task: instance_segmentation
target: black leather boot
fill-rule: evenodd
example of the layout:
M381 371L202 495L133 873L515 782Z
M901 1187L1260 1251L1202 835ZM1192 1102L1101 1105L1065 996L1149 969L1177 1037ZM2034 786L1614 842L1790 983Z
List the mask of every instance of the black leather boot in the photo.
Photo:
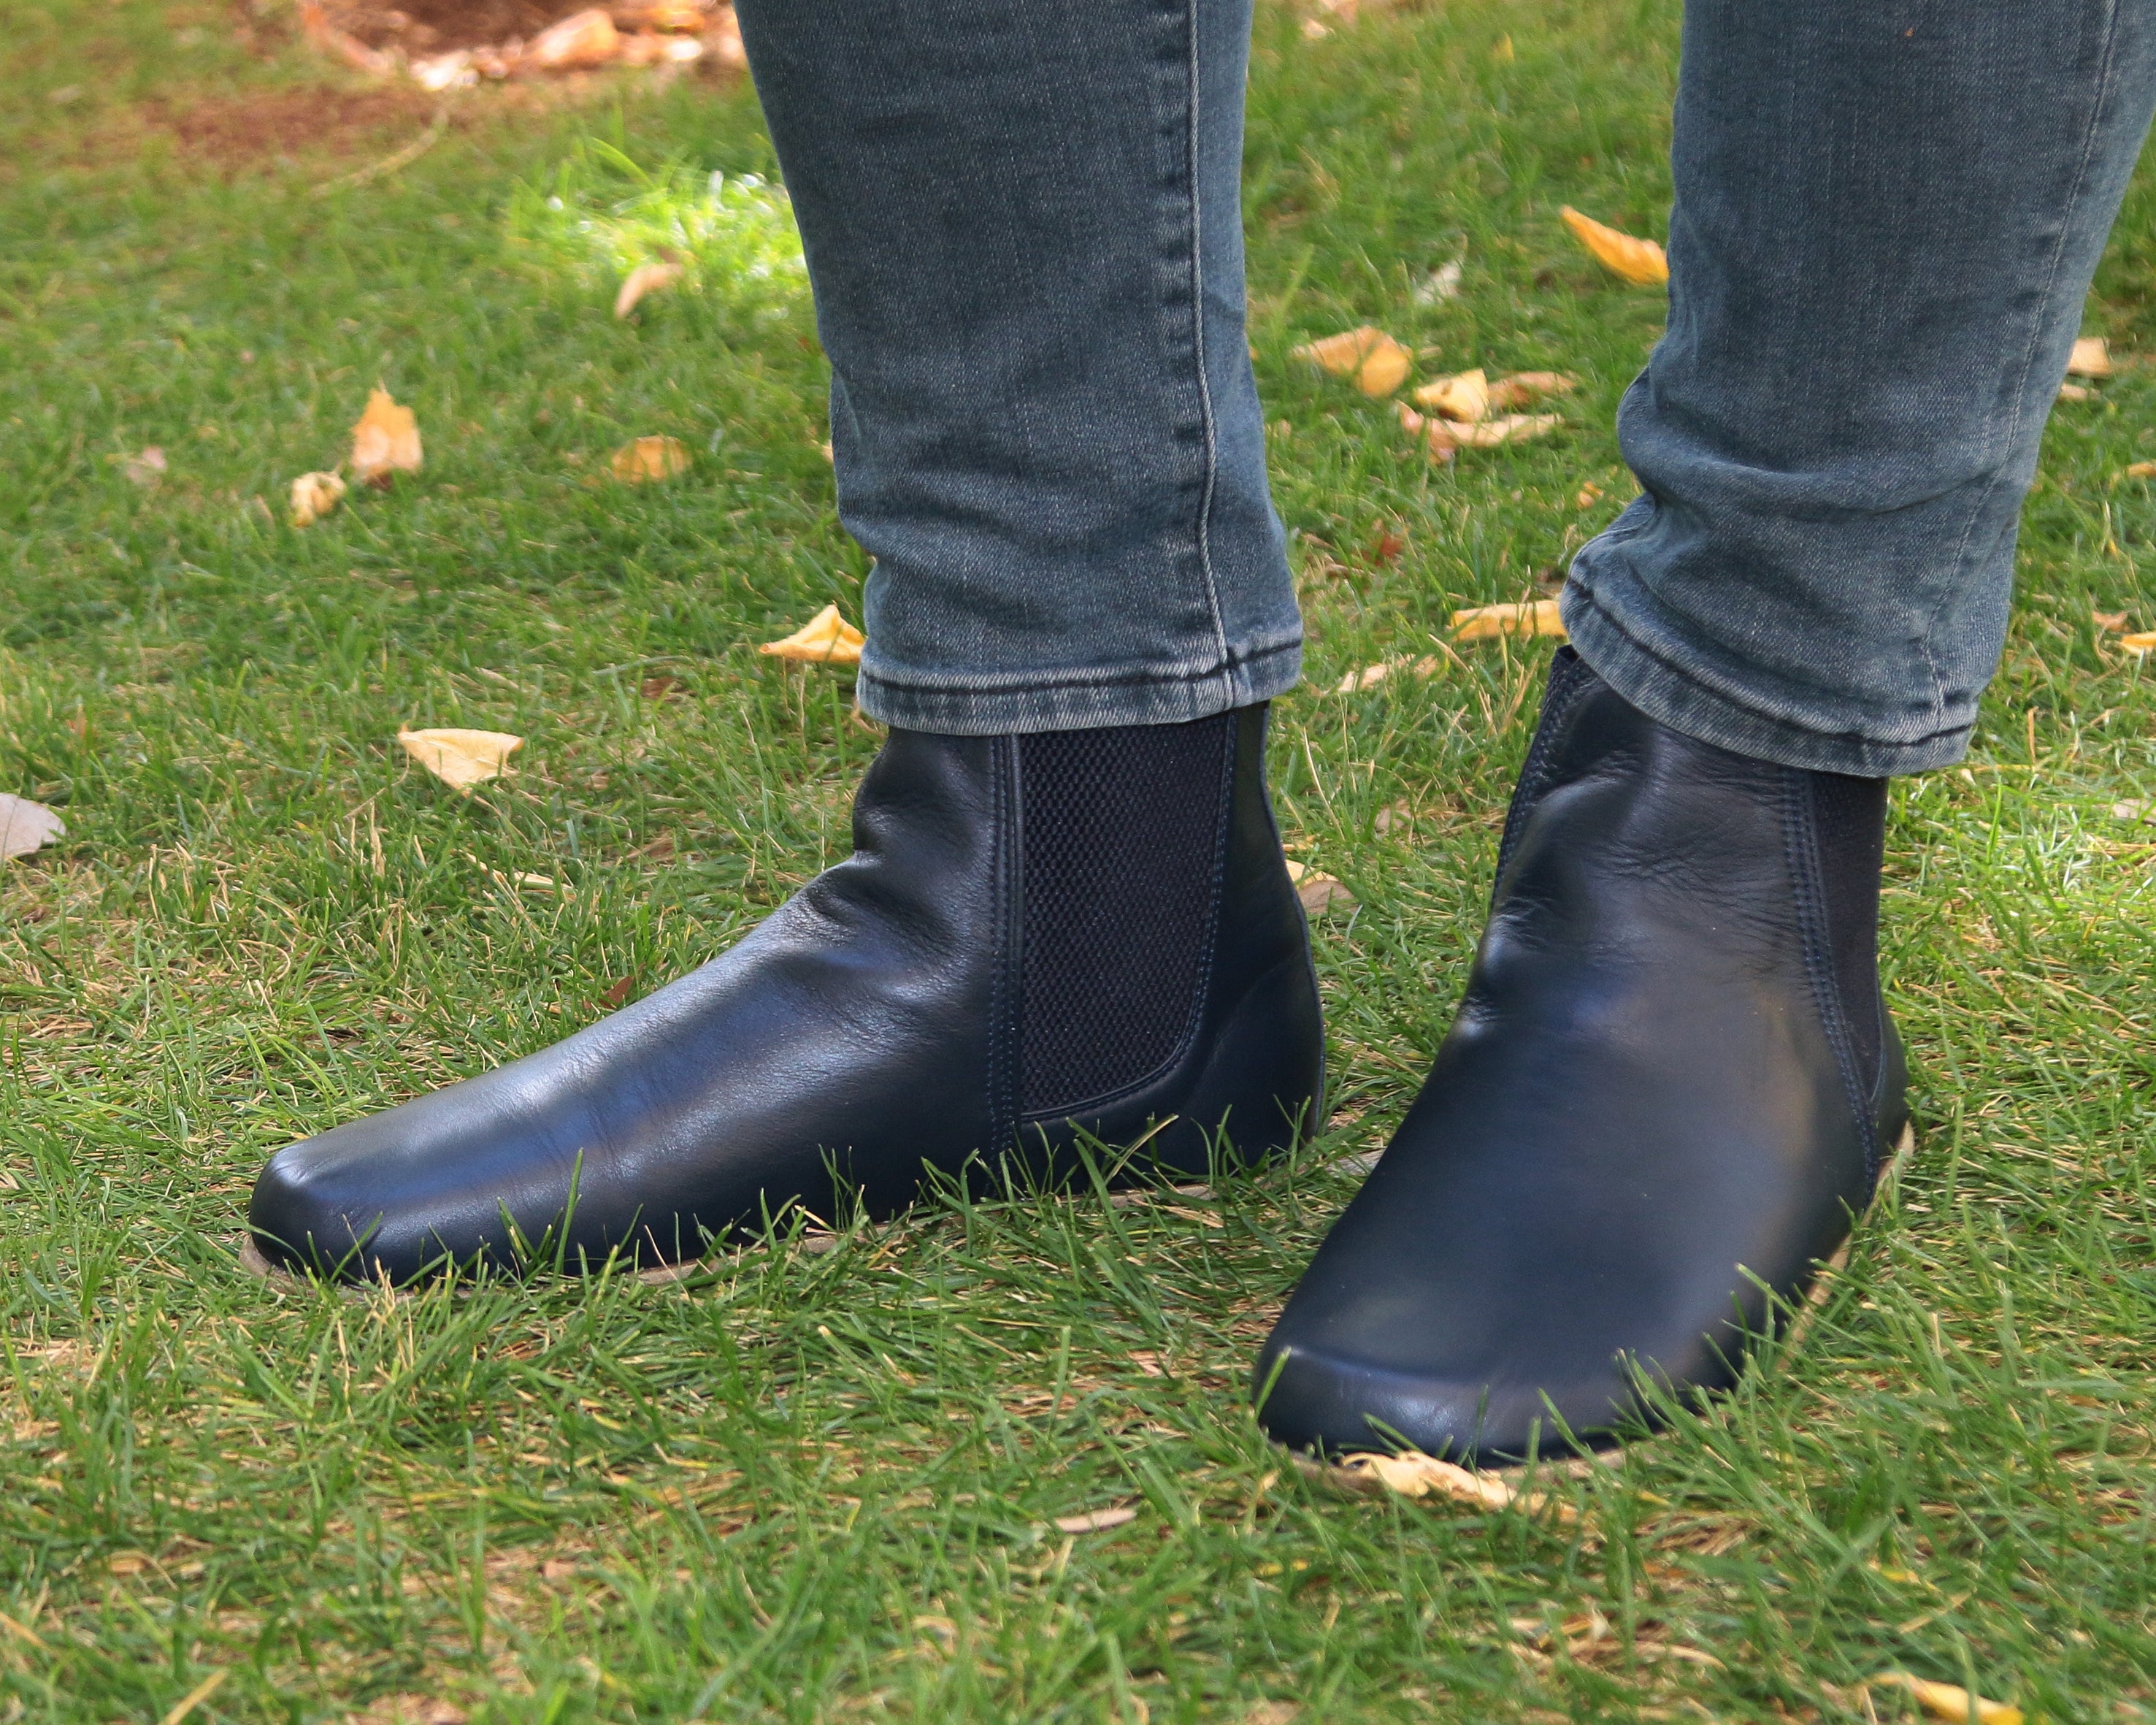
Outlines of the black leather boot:
M1323 1040L1302 913L1287 876L1263 777L1263 708L1190 723L989 739L894 730L859 789L853 858L819 876L724 956L543 1052L283 1150L259 1177L249 1218L257 1249L274 1263L402 1281L448 1264L594 1268L614 1251L645 1264L690 1259L798 1199L826 1217L850 1191L886 1214L915 1197L927 1167L955 1172L1009 1158L1050 1182L1071 1175L1079 1131L1125 1146L1165 1120L1142 1151L1149 1166L1198 1174L1223 1123L1237 1155L1252 1159L1286 1146L1316 1115Z
M1727 1388L1755 1340L1796 1300L1866 1205L1906 1122L1902 1056L1880 995L1875 950L1886 785L1736 756L1655 723L1623 700L1568 648L1560 651L1504 833L1491 918L1455 1025L1395 1139L1319 1250L1261 1353L1254 1379L1262 1425L1281 1443L1333 1453L1400 1445L1468 1461L1563 1450L1643 1416L1640 1375L1683 1393Z

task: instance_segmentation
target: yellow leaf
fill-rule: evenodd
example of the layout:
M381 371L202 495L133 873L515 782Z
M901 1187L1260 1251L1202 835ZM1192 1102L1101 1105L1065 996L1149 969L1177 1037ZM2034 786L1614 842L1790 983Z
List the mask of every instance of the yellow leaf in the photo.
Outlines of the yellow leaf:
M2145 655L2156 650L2156 631L2124 635L2117 644L2123 649L2138 655Z
M1294 356L1314 363L1330 373L1352 381L1365 394L1374 397L1389 394L1404 382L1413 365L1409 351L1382 330L1368 325L1293 348Z
M1585 510L1601 499L1604 494L1601 487L1596 482L1590 481L1584 484L1576 497L1576 508Z
M835 603L826 606L798 631L782 639L759 646L760 653L796 662L855 663L860 661L865 638L860 631L844 620Z
M615 451L610 459L611 471L617 479L628 483L655 482L670 478L686 470L690 461L685 445L670 436L640 437Z
M2101 337L2084 337L2075 340L2066 368L2071 375L2099 378L2112 375L2113 366L2106 340Z
M1463 642L1512 636L1548 636L1563 638L1566 631L1560 615L1558 601L1553 599L1517 604L1497 604L1455 610L1450 618L1454 641Z
M320 471L300 475L292 481L290 491L290 520L295 528L305 528L335 508L346 493L345 481L335 472Z
M1550 434L1564 425L1562 415L1507 415L1475 424L1445 427L1445 434L1460 447L1491 447L1506 443L1533 440Z
M1530 372L1510 375L1493 382L1489 388L1488 405L1491 409L1502 411L1521 407L1544 396L1570 394L1577 386L1577 380L1567 374L1551 372Z
M2126 476L2136 478L2156 477L2156 461L2140 461L2131 464L2125 471Z
M413 409L397 404L385 389L377 386L371 393L364 412L352 428L352 450L349 465L355 481L384 487L395 471L417 471L422 465L422 444Z
M2087 386L2069 383L2062 383L2058 389L2057 399L2068 402L2084 402L2096 398L2097 392Z
M1908 1690L1922 1710L1938 1720L1958 1722L1958 1725L2022 1725L2023 1715L2020 1708L1976 1696L1959 1686L1923 1680L1903 1672L1887 1672L1871 1681L1876 1684Z
M506 770L507 757L524 743L522 737L495 732L455 728L400 729L396 740L426 770L463 794L469 794L474 785L495 778Z
M1056 1517L1055 1524L1061 1532L1073 1534L1107 1530L1125 1525L1137 1519L1139 1511L1134 1507L1124 1506Z
M1500 64L1510 64L1515 60L1516 55L1512 38L1507 33L1501 36L1491 49L1491 59Z
M1612 273L1635 285L1663 285L1668 281L1668 268L1664 248L1654 241L1627 234L1594 220L1568 205L1562 207L1560 215L1591 255Z
M618 319L627 318L643 297L671 286L683 273L680 264L659 260L638 266L624 278L613 304L613 315Z
M1577 1521L1578 1511L1569 1504L1540 1493L1522 1491L1497 1475L1477 1472L1411 1450L1394 1456L1367 1451L1342 1457L1337 1471L1349 1477L1344 1483L1365 1486L1371 1480L1383 1489L1417 1501L1430 1495L1493 1510L1517 1507L1534 1515L1553 1508L1560 1522Z
M54 811L44 805L8 793L0 792L0 860L31 854L65 833L64 823Z
M1471 423L1482 419L1491 403L1491 392L1485 371L1478 368L1435 381L1412 392L1412 400L1449 420Z

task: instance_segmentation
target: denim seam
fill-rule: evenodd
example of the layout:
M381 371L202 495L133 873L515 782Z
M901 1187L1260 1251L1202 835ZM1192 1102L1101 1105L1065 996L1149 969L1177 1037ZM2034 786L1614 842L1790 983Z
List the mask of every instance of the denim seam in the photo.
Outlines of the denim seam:
M2046 313L2054 301L2062 260L2071 236L2073 213L2085 192L2103 115L2113 93L2119 10L2114 0L2107 10L2098 76L2071 188L2061 210L2058 230L2016 383L2003 456L1972 506L1953 558L1953 579L1943 585L1928 618L1919 645L1933 677L1934 711L1943 712L1946 695L1941 668L1932 650L1940 617L1952 595L1968 588L1969 545L1987 505L2001 484L2025 414L2028 380L2046 329Z
M1704 687L1684 667L1670 659L1628 627L1616 614L1603 605L1590 587L1574 582L1573 588L1593 612L1635 650L1668 673L1712 703L1743 711L1748 716L1785 731L1799 732L1807 736L1853 740L1870 749L1912 752L1943 739L1968 734L1969 724L1950 725L1905 741L1876 739L1860 730L1822 732L1754 703L1737 694Z
M1174 672L1142 672L1124 674L1101 672L1058 677L1027 676L1001 685L979 683L944 683L910 680L879 671L870 673L870 679L881 687L896 692L970 696L1049 693L1060 690L1192 685L1217 680L1225 672L1253 666L1300 651L1301 641L1289 641L1245 654L1227 653L1223 664L1203 669Z
M1189 222L1192 333L1204 450L1204 474L1195 533L1199 566L1224 669L1232 664L1211 552L1210 524L1218 479L1218 443L1216 416L1210 389L1205 332L1203 196L1200 187L1200 20L1198 0L1185 0L1188 123L1186 138Z

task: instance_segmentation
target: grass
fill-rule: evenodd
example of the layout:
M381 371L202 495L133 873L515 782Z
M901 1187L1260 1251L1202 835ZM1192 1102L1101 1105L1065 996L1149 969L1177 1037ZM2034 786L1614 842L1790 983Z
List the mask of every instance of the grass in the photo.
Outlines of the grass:
M890 1228L777 1238L685 1285L540 1283L397 1299L269 1288L235 1264L244 1192L264 1156L292 1137L542 1043L721 948L844 847L847 792L875 746L839 676L783 671L750 650L834 599L855 616L863 559L835 526L810 315L782 269L734 291L763 229L718 224L699 276L617 324L607 269L689 216L709 173L772 176L770 150L744 89L596 85L575 100L475 95L409 167L316 195L420 135L432 107L343 89L299 54L281 10L33 0L9 13L0 173L0 786L61 807L67 839L0 877L0 1722L208 1721L1373 1721L1893 1719L1907 1699L1854 1686L1887 1668L1963 1683L2059 1721L2138 1720L2156 1711L2152 1220L2152 832L2151 683L2090 615L2155 626L2156 500L2121 471L2156 440L2156 370L2138 362L2054 423L2026 526L2013 637L1969 767L1898 787L1891 837L1888 968L1919 1074L1920 1153L1804 1344L1613 1470L1563 1484L1580 1523L1331 1496L1266 1450L1242 1407L1241 1378L1269 1316L1415 1084L1459 988L1547 646L1496 644L1347 698L1323 693L1358 666L1428 646L1453 605L1519 597L1623 501L1611 409L1656 332L1656 298L1597 275L1555 221L1559 203L1658 232L1676 14L1668 0L1458 0L1306 39L1285 11L1261 17L1248 170L1255 342L1312 626L1311 682L1281 703L1275 772L1291 844L1360 897L1319 925L1337 1078L1332 1130L1299 1164L1149 1202L938 1202ZM1428 466L1373 404L1291 361L1295 342L1368 319L1455 368L1569 369L1584 380L1563 438ZM331 463L377 378L419 411L425 472L297 533L280 519L290 477ZM2156 344L2156 183L2138 183L2088 317L2127 355ZM516 775L460 801L403 760L399 724L470 724L527 736ZM590 483L617 444L675 435L695 465L670 485ZM1054 1517L1119 1504L1129 1524L1066 1537ZM1460 295L1419 304L1417 285L1459 256ZM124 460L155 444L168 468L145 489Z

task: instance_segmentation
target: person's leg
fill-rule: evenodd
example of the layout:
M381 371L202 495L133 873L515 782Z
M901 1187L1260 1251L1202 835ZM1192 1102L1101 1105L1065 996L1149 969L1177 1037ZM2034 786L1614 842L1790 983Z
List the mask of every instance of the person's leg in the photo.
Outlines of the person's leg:
M1691 0L1678 96L1669 331L1624 404L1620 431L1644 494L1574 562L1563 608L1575 647L1561 651L1505 832L1491 916L1458 1020L1388 1153L1318 1254L1259 1361L1262 1422L1281 1440L1338 1451L1405 1440L1434 1453L1500 1457L1607 1435L1640 1413L1640 1377L1689 1393L1732 1383L1748 1343L1795 1300L1867 1201L1906 1121L1899 1050L1879 996L1875 947L1887 775L1957 760L2002 646L2016 518L2097 260L2156 103L2156 11L2107 0L1969 0L1963 4Z
M678 1259L798 1199L829 1215L836 1173L877 1210L903 1204L932 1170L1014 1158L1030 1171L1068 1176L1082 1134L1179 1170L1204 1170L1223 1125L1236 1153L1259 1156L1293 1141L1316 1109L1323 1047L1306 934L1270 812L1263 775L1264 703L1297 675L1299 620L1264 477L1262 430L1243 332L1239 180L1248 0L743 0L742 28L803 237L833 376L833 433L842 519L873 556L860 701L893 730L855 801L856 855L812 883L732 951L550 1049L280 1151L259 1180L249 1215L256 1249L270 1261L403 1279L443 1263Z

